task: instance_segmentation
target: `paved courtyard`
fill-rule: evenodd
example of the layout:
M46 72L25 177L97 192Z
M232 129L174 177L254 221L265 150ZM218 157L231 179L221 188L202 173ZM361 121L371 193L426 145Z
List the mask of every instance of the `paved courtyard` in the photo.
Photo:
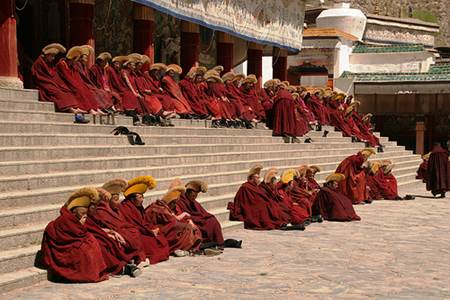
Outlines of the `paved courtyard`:
M450 198L442 199L418 198L414 201L380 201L371 205L357 206L356 210L362 218L361 222L342 223L328 222L310 225L305 232L259 232L240 229L227 232L227 236L244 240L244 249L227 249L223 255L209 258L203 257L172 258L167 262L148 267L138 279L128 277L116 278L98 284L59 284L46 282L0 296L5 299L240 299L450 299ZM421 187L407 190L411 194L430 196Z

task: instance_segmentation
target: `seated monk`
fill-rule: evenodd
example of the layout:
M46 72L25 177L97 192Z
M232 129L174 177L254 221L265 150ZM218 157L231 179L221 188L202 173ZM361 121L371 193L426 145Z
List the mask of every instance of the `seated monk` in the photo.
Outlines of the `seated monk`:
M247 181L241 185L235 196L234 201L228 204L228 208L230 211L230 221L243 221L245 229L266 230L280 229L285 223L281 218L278 210L272 210L271 199L267 198L267 194L259 187L260 181L260 173L263 167L258 164L250 169L247 177Z
M351 199L353 204L358 204L371 203L366 187L366 174L365 170L367 163L368 158L376 153L372 149L368 148L361 151L354 155L349 156L340 163L336 170L336 172L344 175L345 177L340 183L341 192L349 198Z
M75 92L60 78L56 70L55 63L54 65L55 57L59 54L64 54L67 50L61 45L56 43L48 45L42 49L42 53L34 63L31 70L33 82L35 86L39 91L39 100L42 101L54 103L58 111L74 113L86 113L86 111L80 109L81 106L77 99Z
M309 224L310 213L307 208L300 204L294 200L300 201L299 196L300 191L297 190L297 186L294 179L298 176L297 170L292 169L288 169L283 172L281 176L280 180L277 185L277 192L281 200L280 205L283 210L290 214L289 222L293 225L297 225L299 230L304 230L304 226ZM303 197L305 195L302 193Z
M379 183L377 180L377 175L380 171L380 164L379 162L371 161L370 166L367 170L366 179L367 190L369 199L374 200L379 200L383 199L383 198L380 191Z
M150 176L141 176L133 179L128 182L128 186L124 192L125 199L121 203L120 210L125 220L134 225L139 230L141 239L147 256L150 260L151 265L168 259L170 251L167 240L163 235L159 234L159 228L148 222L145 218L145 211L143 206L144 198L143 194L149 189L154 189L156 186L156 181Z
M198 115L200 119L204 119L208 117L208 111L206 105L206 101L201 97L199 95L196 89L196 77L199 76L203 77L204 73L208 70L204 67L192 67L183 79L179 81L179 85L182 92L186 99L188 100L194 114Z
M335 173L330 175L326 178L326 182L323 188L322 187L317 196L317 199L321 215L325 220L332 221L357 221L362 220L356 213L353 207L351 199L347 197L339 191L339 182L343 181L345 177L343 174Z
M183 118L191 118L190 114L193 114L192 108L190 106L188 100L184 96L178 84L174 79L176 74L181 75L182 73L182 68L176 64L172 64L167 66L166 72L165 76L161 80L161 87L171 96L173 100L174 110Z
M264 121L266 116L263 105L261 104L259 92L259 87L258 78L253 74L249 74L246 78L242 80L242 83L239 89L243 97L243 102L250 106L252 110L255 115L256 120L251 121Z
M96 188L84 188L72 194L67 202L60 210L60 216L46 226L44 233L41 247L43 264L48 270L50 276L57 280L80 283L89 282L98 282L108 279L108 272L106 263L103 259L101 247L95 237L90 233L85 225L87 218L88 208L92 202L96 203L100 200Z
M431 153L429 153L422 156L422 160L423 160L419 167L417 171L416 179L421 179L423 183L426 183L427 181L427 170L429 157Z
M242 80L246 78L244 74L232 74L232 76L227 73L223 75L223 79L225 83L227 90L227 96L230 101L236 103L237 109L241 119L244 123L246 128L250 129L254 127L250 122L256 120L256 115L250 105L244 100L245 96L240 89L240 85Z
M95 214L90 217L95 223L103 229L115 232L120 235L125 242L121 244L129 253L136 252L136 254L133 258L140 268L148 266L150 262L146 254L145 247L141 239L141 235L137 227L126 221L120 210L120 194L127 188L127 181L122 179L114 179L104 184L102 188L110 193L112 197L104 197L97 206Z
M185 189L180 180L174 180L171 184L167 193L161 199L150 204L145 210L145 214L146 220L157 227L167 240L170 248L170 252L177 256L184 256L189 254L188 250L194 254L198 250L202 240L200 231L194 224L187 213L183 212L176 214L176 204L182 193L184 193Z
M115 275L129 275L132 277L137 277L143 272L134 263L134 259L138 260L142 259L140 251L127 247L127 243L123 237L114 230L100 227L92 218L95 215L98 202L92 202L88 208L88 217L85 223L87 230L95 237L101 248L103 259L107 266L108 273ZM103 189L97 189L99 195L100 201L109 201L111 194Z
M98 89L102 90L111 95L113 102L113 106L111 107L112 111L123 111L122 102L122 98L120 94L112 89L110 81L109 74L107 71L108 67L108 63L112 58L111 54L107 52L103 52L98 55L94 64L90 67L89 72L89 77L91 81L95 86Z
M190 217L196 226L200 228L202 235L202 244L211 243L221 247L233 247L241 248L242 241L238 241L233 239L228 239L224 241L221 225L215 216L204 209L197 199L199 193L207 193L208 187L205 182L197 180L189 181L185 186L186 190L176 202L177 211L182 212L186 212Z

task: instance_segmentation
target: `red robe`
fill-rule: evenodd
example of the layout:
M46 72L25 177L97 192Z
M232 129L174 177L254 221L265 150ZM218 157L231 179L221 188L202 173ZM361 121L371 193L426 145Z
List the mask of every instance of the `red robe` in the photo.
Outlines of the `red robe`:
M205 106L204 99L199 96L196 89L195 84L192 79L188 78L183 78L185 79L180 80L179 85L182 92L184 96L188 101L190 106L191 106L193 112L198 115L204 115L208 114L208 112Z
M157 97L153 95L151 91L150 86L143 74L139 72L135 72L134 83L137 90L143 97L142 101L145 108L147 114L149 114L157 116L161 114L163 110L163 106Z
M80 223L78 219L69 211L64 206L60 211L60 216L48 224L45 229L41 247L43 258L43 264L49 271L51 275L56 275L67 281L80 283L85 282L98 282L108 279L107 267L103 259L101 249L99 244L93 235L89 233L86 227Z
M208 212L202 207L200 203L195 200L191 201L184 195L182 195L177 202L177 208L181 211L189 213L194 224L200 228L202 234L202 238L203 242L214 242L219 245L223 245L224 241L221 225L220 224L216 217Z
M198 229L194 227L185 220L184 222L177 219L176 216L164 201L158 200L155 202L150 204L145 210L145 217L147 221L159 228L161 232L167 240L170 248L170 252L172 253L176 250L189 250L198 248L202 240L201 233Z
M87 111L92 110L96 110L100 108L96 100L96 96L88 86L84 82L80 74L75 67L68 64L65 59L62 59L57 63L56 68L59 76L65 83L70 89L76 92L76 96L80 105L79 109L80 108Z
M222 119L223 118L228 120L237 118L236 117L236 112L234 107L230 102L226 96L226 91L225 86L223 83L219 83L213 82L215 83L209 83L208 85L208 89L207 91L209 96L216 100L221 110Z
M375 176L377 180L379 183L379 188L382 198L386 200L396 200L400 199L399 195L398 194L398 186L397 181L395 177L392 173L386 174L384 172L380 171Z
M322 125L329 125L329 117L327 108L323 105L321 101L314 95L310 95L312 96L305 98L305 103L309 109L313 112L314 115L316 120Z
M33 65L31 71L34 85L39 91L39 101L53 102L58 110L63 111L70 108L79 108L80 105L75 95L76 91L69 88L59 76L55 67L47 64L41 55Z
M297 119L296 112L296 108L291 93L285 90L280 90L274 102L273 113L273 136L296 136L299 132Z
M91 81L95 86L95 87L104 91L111 95L113 102L114 106L119 110L123 110L122 103L122 98L119 93L115 92L111 87L109 76L108 72L106 70L110 67L103 68L97 64L94 64L89 70L89 77Z
M246 229L265 230L279 229L284 222L281 219L279 212L273 209L269 198L267 198L265 193L259 186L247 181L243 184L242 184L234 198L234 202L230 202L227 207L230 211L230 220L234 221L238 220L244 222L244 226Z
M440 146L435 146L431 152L428 162L427 173L427 178L428 178L426 186L427 190L432 192L436 194L445 192L450 190L450 163L448 159L448 151Z
M139 231L135 226L127 222L120 211L121 210L113 211L107 202L101 201L97 207L96 212L93 216L89 217L102 228L105 228L113 230L120 234L126 241L128 243L123 247L129 252L136 252L132 257L137 257L134 262L138 263L145 260L146 255Z
M244 97L245 97L241 90L238 87L237 88L233 82L228 81L226 84L227 94L228 99L233 102L236 107L236 108L241 119L248 121L251 121L256 118L256 116L252 109L250 105L244 101Z
M278 183L277 186L277 193L281 199L280 204L285 213L289 213L289 223L294 224L301 224L305 222L310 216L310 210L306 208L303 204L299 204L293 199L303 202L303 201L299 199L298 195L299 191L293 191L296 187L293 188L293 190L288 192L285 189L285 185Z
M183 95L179 86L171 76L167 75L166 75L162 78L161 83L161 85L164 90L171 96L174 101L173 103L175 107L175 111L180 114L190 114L192 113L192 109L189 104L189 103Z
M138 110L139 104L138 100L134 93L130 90L122 77L122 74L114 69L114 68L110 66L106 68L106 72L109 78L111 90L117 93L121 96L122 102L122 107L124 111Z
M255 114L256 118L260 120L264 120L265 118L265 113L264 108L262 105L260 101L258 91L257 93L256 87L253 87L249 89L247 89L243 86L239 89L242 93L243 97L243 101L252 108L253 113Z
M325 220L332 221L357 221L362 220L356 213L353 207L351 199L348 198L337 190L327 187L323 187L319 192L317 196L320 209L320 213Z
M341 173L345 175L345 179L342 181L340 183L341 192L346 196L351 199L353 204L358 204L368 199L366 187L366 174L363 168L361 168L362 164L364 163L364 159L361 153L359 153L348 157L342 161L336 169L336 173Z
M156 227L148 222L145 218L144 207L137 207L129 200L125 200L121 202L120 210L124 217L126 221L134 225L138 229L140 233L143 246L147 256L152 264L153 264L169 259L169 246L166 238L162 234L156 235L151 231L156 228Z
M424 160L423 161L420 165L417 171L417 174L416 179L421 179L423 183L426 183L427 181L428 175L427 173L428 161Z

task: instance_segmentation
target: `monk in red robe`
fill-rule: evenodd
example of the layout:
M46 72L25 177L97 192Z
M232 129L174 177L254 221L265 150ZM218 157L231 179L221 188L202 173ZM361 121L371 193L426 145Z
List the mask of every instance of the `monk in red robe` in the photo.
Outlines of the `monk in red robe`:
M235 118L234 117L231 108L232 107L229 101L226 97L224 93L224 89L221 87L224 87L222 79L218 75L217 73L210 73L205 75L205 80L207 84L207 88L206 91L211 101L216 102L220 110L222 119L220 123L223 127L231 127L233 124Z
M448 151L442 147L440 143L435 143L430 155L427 168L427 178L428 178L426 186L427 190L432 192L433 196L435 197L440 194L439 198L445 198L446 192L450 190L450 164L449 160Z
M184 79L180 80L179 85L182 92L186 99L188 100L193 112L201 118L208 118L208 111L206 107L206 102L197 92L195 84L197 75L203 77L207 70L203 67L193 67L186 75Z
M249 129L253 128L251 122L256 120L256 115L251 107L245 100L245 96L240 89L241 80L245 79L245 75L241 74L233 74L232 79L223 79L226 85L227 91L227 97L232 101L236 102L237 109L239 110L240 118L244 122L245 126ZM224 78L226 74L225 73Z
M120 95L122 100L121 104L124 111L126 115L133 116L135 123L139 122L139 118L137 116L137 111L140 104L137 97L129 87L123 78L121 72L123 63L127 60L127 56L117 56L112 59L112 66L106 66L106 73L109 79L112 91Z
M298 125L294 100L291 94L285 88L281 88L278 93L274 101L273 114L273 136L282 136L287 144L292 140L293 143L299 143L300 141L297 137L298 129Z
M336 173L340 173L344 175L345 179L340 182L341 192L349 198L351 199L353 204L362 204L372 202L367 198L369 198L366 187L366 174L365 170L368 158L375 153L372 149L364 149L356 154L348 157L342 161L336 169Z
M245 229L266 230L280 229L285 224L281 219L278 211L271 210L270 199L267 198L265 192L259 187L260 179L260 173L263 167L258 165L252 168L249 173L246 182L242 184L235 196L234 201L228 204L228 208L230 211L230 220L235 221L243 221Z
M171 96L174 101L173 103L175 107L175 111L183 118L191 118L190 115L193 114L192 109L189 104L188 100L184 97L182 91L177 83L174 78L176 74L181 75L182 71L181 67L175 64L167 65L166 74L161 80L161 87Z
M428 176L427 172L428 164L429 157L431 153L429 153L422 156L422 160L423 160L419 167L417 171L416 179L421 179L423 183L426 183L427 181Z
M72 47L68 52L65 58L62 59L57 63L56 68L58 75L71 90L75 92L80 105L81 109L90 113L94 115L103 114L99 109L100 108L96 100L96 97L92 90L86 85L81 76L76 66L78 61L83 54L84 50L80 47Z
M290 223L291 217L291 210L283 204L282 199L278 193L277 188L278 179L277 178L278 170L275 168L270 168L266 173L263 181L259 186L264 194L269 201L271 211L274 211L273 215L276 215L281 222L283 222L282 229L286 224Z
M108 63L112 58L111 54L107 52L103 52L98 55L94 64L90 67L89 72L89 77L91 81L97 89L100 89L111 95L113 102L112 111L119 111L123 112L122 99L121 95L117 92L112 89L110 81L109 74L107 71Z
M87 218L88 208L92 201L99 202L99 196L97 192L94 188L84 188L71 195L67 203L61 208L59 217L47 225L44 232L41 249L43 257L43 264L48 270L50 277L54 277L54 279L80 283L85 282L98 282L108 279L108 275L107 266L103 259L101 247L93 235L89 233L85 225Z
M318 121L320 125L329 125L329 117L327 108L325 107L321 101L319 96L320 92L319 91L312 95L308 93L305 94L304 99L306 106L312 111L314 115L316 120Z
M202 235L202 242L204 243L213 242L220 246L224 246L224 240L220 223L215 216L204 209L200 203L196 200L199 193L207 193L207 184L201 181L191 181L186 184L186 191L179 198L176 203L178 211L186 212L192 220L196 226L200 228Z
M170 252L176 254L178 250L182 250L195 252L198 251L202 238L200 230L195 225L187 213L181 212L178 214L175 213L176 209L176 204L181 195L185 190L184 186L177 180L171 184L169 190L162 198L162 199L152 203L146 208L145 212L146 220L157 227L167 240L170 248Z
M154 264L168 259L170 251L167 239L159 232L159 228L148 222L145 218L145 211L143 205L144 198L143 195L148 189L152 189L156 187L156 181L150 176L140 176L129 181L127 189L124 192L125 199L121 203L120 210L126 221L134 225L140 232L142 243L145 249L146 254L152 264Z
M343 174L336 173L329 175L326 179L326 183L317 195L317 199L321 215L325 220L332 221L358 221L362 219L356 214L352 204L352 200L347 197L339 191L339 184L345 177Z
M254 74L250 74L243 80L240 88L239 88L243 96L244 96L243 101L252 108L252 110L256 117L256 121L265 121L265 114L264 108L261 103L258 91L259 91L259 87L257 87L258 80Z
M76 91L67 86L66 84L59 76L54 65L56 55L67 52L66 50L61 44L51 44L43 48L42 53L34 63L31 71L34 85L39 91L39 100L42 101L54 103L58 111L76 113L87 113L83 111L76 97Z

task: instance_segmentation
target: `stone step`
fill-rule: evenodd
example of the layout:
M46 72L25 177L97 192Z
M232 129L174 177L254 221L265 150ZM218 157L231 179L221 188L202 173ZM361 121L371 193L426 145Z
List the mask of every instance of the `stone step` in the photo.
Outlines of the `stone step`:
M181 155L170 156L166 155L156 156L127 156L105 157L65 159L29 161L12 161L0 162L0 173L5 175L12 174L15 176L26 174L34 174L56 172L62 172L66 170L107 169L116 169L146 166L160 166L180 164L199 164L236 161L254 160L258 159L263 160L268 158L297 157L304 157L305 161L311 164L321 162L320 157L334 154L345 157L356 152L359 149L353 148L342 149L338 152L331 150L323 150L318 157L315 151L276 151L241 153L221 153L215 154ZM377 155L377 159L383 159L387 155L391 155L393 151L386 153L381 153ZM328 158L328 160L333 159L334 155ZM399 153L404 151L398 151Z
M28 247L32 245L37 245L41 243L42 239L42 234L48 222L43 223L38 223L30 225L14 227L14 228L4 230L0 230L0 251L6 251L15 249L20 248Z
M212 164L211 163L203 164L160 166L151 167L151 166L130 167L119 169L112 169L108 170L102 169L91 169L75 171L55 173L25 175L17 176L4 176L0 177L0 191L29 190L38 189L44 187L56 187L68 185L83 184L88 185L98 182L105 182L112 178L119 177L130 178L144 174L151 174L156 178L171 178L191 173L194 169L196 173L203 174L210 174L219 173L224 174L238 170L247 170L255 164L264 162L272 166L282 165L295 166L305 163L305 159L299 158L280 160L280 157L275 159L260 161L260 160L232 162L225 163L221 162ZM337 164L340 160L334 159L333 165ZM344 154L341 158L345 158Z
M50 102L42 102L25 100L13 99L15 100L8 99L4 99L0 98L0 107L4 110L12 110L35 111L43 111L54 112L55 110L54 104Z
M12 89L0 88L0 99L4 99L8 100L13 99L18 99L37 102L39 97L38 91L37 90L29 89Z
M29 267L31 268L17 270L14 272L0 274L0 288L3 294L12 290L29 286L36 284L47 278L47 274L46 270L42 270L34 267Z
M40 249L40 244L35 244L37 245L32 245L28 247L21 248L10 250L4 251L0 251L0 269L2 270L2 274L12 272L23 269L29 268L33 266L35 262L36 254Z
M355 149L360 149L364 148L364 143L346 143L316 142L309 144L286 144L282 143L276 144L272 143L268 144L254 144L250 143L240 144L223 144L201 145L197 144L175 145L158 145L148 144L143 146L117 145L107 145L103 144L89 145L79 145L69 146L65 145L59 146L36 146L14 147L3 145L0 149L0 161L46 160L53 159L88 157L122 156L125 152L128 155L147 155L150 153L157 155L199 154L233 152L233 153L242 152L264 151L283 150L287 151L291 150L306 151L308 150L321 151L325 149L333 149L338 152L341 148L355 147ZM394 142L392 146L387 146L386 151L397 150L404 150L404 146L395 146Z

